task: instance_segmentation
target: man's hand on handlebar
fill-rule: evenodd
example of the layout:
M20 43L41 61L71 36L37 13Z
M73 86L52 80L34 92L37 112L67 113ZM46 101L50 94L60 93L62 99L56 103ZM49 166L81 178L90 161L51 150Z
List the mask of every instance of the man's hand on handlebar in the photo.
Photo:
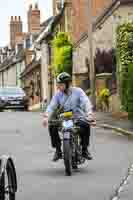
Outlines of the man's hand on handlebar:
M89 113L88 116L88 120L90 125L92 126L96 126L96 118L94 113Z

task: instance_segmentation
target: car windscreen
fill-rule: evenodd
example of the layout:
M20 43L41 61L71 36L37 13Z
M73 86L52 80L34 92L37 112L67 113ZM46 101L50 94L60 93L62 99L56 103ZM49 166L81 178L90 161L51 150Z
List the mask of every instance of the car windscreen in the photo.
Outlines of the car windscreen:
M20 88L0 88L0 95L24 95L24 91Z

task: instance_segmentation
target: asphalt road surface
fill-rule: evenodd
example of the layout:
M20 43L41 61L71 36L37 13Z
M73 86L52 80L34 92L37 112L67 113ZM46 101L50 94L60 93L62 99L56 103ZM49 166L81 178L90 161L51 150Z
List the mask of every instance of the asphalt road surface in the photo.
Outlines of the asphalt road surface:
M62 159L56 163L52 163L53 150L51 147L47 129L42 128L42 117L40 113L36 112L4 112L0 114L0 155L9 155L13 158L16 168L18 184L18 189L16 197L17 200L43 200L41 199L50 200L100 200L109 200L114 191L119 184L121 180L125 175L129 166L133 161L133 142L122 136L115 134L111 131L98 128L93 128L91 131L91 144L90 149L94 158L92 161L87 162L79 168L78 172L74 172L72 177L66 177L64 174L64 167Z

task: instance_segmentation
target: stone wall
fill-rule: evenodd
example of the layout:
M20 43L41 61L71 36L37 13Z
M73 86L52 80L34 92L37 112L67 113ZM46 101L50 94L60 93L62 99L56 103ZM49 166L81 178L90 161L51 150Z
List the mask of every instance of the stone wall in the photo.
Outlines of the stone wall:
M96 49L99 48L101 51L104 50L108 51L109 50L116 46L116 28L118 25L118 24L128 20L133 17L133 5L131 6L122 6L117 9L114 11L112 11L112 14L108 16L106 16L101 20L101 24L99 21L99 25L98 25L93 33L93 55L95 56ZM88 65L86 65L86 60L88 59L89 62L89 46L88 39L87 35L84 35L76 46L75 46L73 54L73 74L75 74L77 75L73 78L76 79L76 76L78 80L78 75L76 74L84 74L88 72ZM76 81L73 82L76 83Z
M115 112L119 112L120 110L120 99L117 93L112 95L111 95L109 99L109 102L110 112L114 113Z
M5 70L2 71L4 72L1 72L0 71L1 77L1 84L0 82L1 85L0 86L2 86L2 73L3 73L3 86L16 86L17 84L16 69L16 64L13 65L9 67L11 68L9 68Z
M25 74L22 78L23 87L28 97L29 101L29 106L32 106L40 103L41 101L41 89L40 84L41 86L40 79L40 75L41 77L40 73L41 69L40 69L41 67L39 63L34 69Z
M85 74L82 73L80 74L73 74L73 85L79 87L83 86L82 85L82 83L83 81L88 79L88 73L83 73Z
M131 6L132 5L128 6L122 6L120 7L112 13L112 15L104 17L104 19L100 22L102 22L96 29L93 33L93 54L95 57L95 52L98 47L101 51L104 50L108 50L113 48L116 44L116 28L118 24L123 22L128 19L129 21L132 16L133 18L133 5ZM86 34L75 47L73 55L73 73L77 74L86 73L87 73L88 70L86 64L86 59L89 59L89 52L88 39Z
M76 74L83 74L88 72L88 70L86 64L86 58L87 60L89 56L88 43L87 39L86 39L79 44L81 45L79 45L74 49L73 56L73 73Z

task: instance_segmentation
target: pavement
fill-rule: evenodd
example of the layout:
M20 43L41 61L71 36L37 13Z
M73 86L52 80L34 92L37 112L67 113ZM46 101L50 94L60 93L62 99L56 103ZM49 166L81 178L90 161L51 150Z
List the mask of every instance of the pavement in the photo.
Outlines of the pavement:
M106 129L110 129L114 131L115 133L119 133L120 134L128 137L131 139L133 139L133 122L132 122L128 120L122 119L118 120L118 119L112 117L111 113L109 113L97 112L96 115L97 122L97 126ZM123 177L121 177L121 179L119 183L115 189L110 199L111 200L131 200L133 195L132 188L133 190L133 160L128 167L127 165L127 171Z
M112 129L113 130L117 132L117 133L121 133L123 135L133 138L133 122L125 119L121 119L119 120L115 118L112 117L111 113L96 112L97 126L98 126L102 128Z
M119 184L118 185L114 191L110 199L111 200L132 200L132 195L133 195L132 191L133 185L133 164L129 164L131 165L128 168L126 174L125 172L125 176L122 177Z

